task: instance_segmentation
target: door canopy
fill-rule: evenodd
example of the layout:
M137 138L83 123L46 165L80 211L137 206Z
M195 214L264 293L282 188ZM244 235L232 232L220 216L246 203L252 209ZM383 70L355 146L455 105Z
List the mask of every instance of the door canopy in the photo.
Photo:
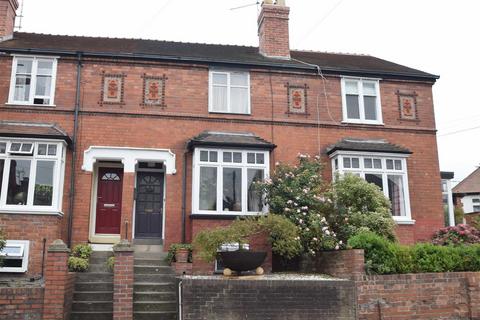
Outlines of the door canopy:
M84 156L82 170L89 172L93 172L93 166L96 161L121 161L124 166L124 172L135 172L136 164L140 162L161 162L165 164L166 174L176 174L175 154L168 149L137 148L123 147L91 146L86 150L84 152Z

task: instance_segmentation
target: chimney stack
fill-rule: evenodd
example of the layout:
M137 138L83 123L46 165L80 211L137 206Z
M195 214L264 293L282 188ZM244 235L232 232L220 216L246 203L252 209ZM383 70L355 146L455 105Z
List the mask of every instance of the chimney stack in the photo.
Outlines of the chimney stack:
M13 36L14 27L15 23L16 11L19 5L17 0L0 0L0 41L11 39Z
M258 20L259 50L262 55L269 57L275 58L290 59L289 34L289 13L290 9L285 4L285 0L276 0L275 3L271 0L263 0L262 7Z

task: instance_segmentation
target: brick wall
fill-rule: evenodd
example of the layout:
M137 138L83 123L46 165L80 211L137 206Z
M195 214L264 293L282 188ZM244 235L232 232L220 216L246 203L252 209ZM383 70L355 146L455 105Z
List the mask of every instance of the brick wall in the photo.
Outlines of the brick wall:
M43 306L44 288L39 285L34 286L0 287L0 319L17 320L42 320Z
M352 250L348 250L328 251L320 252L315 258L305 259L307 261L302 261L302 272L312 272L322 274L327 274L335 277L349 279L353 279L359 276L365 275L365 267L364 250L360 249L356 249Z
M239 319L260 320L270 319L281 320L306 320L323 318L331 320L342 319L355 319L355 291L353 282L349 281L319 280L273 280L269 278L230 280L217 277L205 278L183 277L182 282L182 315L184 320L229 319L235 320Z
M15 11L18 7L18 3L17 0L0 0L0 41L4 37L8 37L13 34L15 17Z
M127 241L123 240L114 247L114 254L115 258L113 288L114 288L113 297L113 317L117 320L133 320L133 297L134 275L134 262L133 249Z
M19 214L0 214L0 229L4 232L6 239L15 240L30 240L30 246L28 271L26 275L32 277L40 276L42 271L42 262L47 255L46 251L48 245L56 239L61 238L62 217L58 216ZM44 239L46 240L44 249Z
M261 12L258 19L259 49L260 53L272 57L283 57L290 58L289 35L289 8L281 5L271 5L263 3Z
M365 276L357 281L358 310L359 320L380 319L421 319L425 320L456 319L480 319L480 288L479 283L480 273L459 272L453 273L417 274L395 275Z

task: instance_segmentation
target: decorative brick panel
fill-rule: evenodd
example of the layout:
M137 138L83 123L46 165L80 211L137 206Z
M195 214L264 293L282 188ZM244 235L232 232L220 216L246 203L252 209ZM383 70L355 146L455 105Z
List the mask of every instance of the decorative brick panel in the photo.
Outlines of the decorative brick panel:
M133 249L128 241L123 240L113 248L114 252L115 262L114 266L113 299L113 318L116 320L133 320L133 295L134 273L134 262Z

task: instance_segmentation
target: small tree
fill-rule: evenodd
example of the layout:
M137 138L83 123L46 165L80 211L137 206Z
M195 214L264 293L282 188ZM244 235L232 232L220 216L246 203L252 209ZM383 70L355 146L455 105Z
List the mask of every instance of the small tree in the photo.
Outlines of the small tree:
M298 165L282 164L277 164L271 178L266 180L260 187L261 191L265 194L265 198L271 212L277 214L285 216L299 228L299 235L301 244L303 248L303 252L314 256L319 250L328 249L339 249L343 244L337 240L336 236L325 217L327 212L332 210L332 201L326 196L329 186L322 178L322 171L323 167L319 156L311 157L308 155L298 154Z
M384 195L380 188L374 184L369 183L360 177L351 174L347 174L341 177L338 176L334 182L330 197L332 198L335 204L335 209L329 212L327 219L331 224L333 229L337 232L339 239L345 241L363 231L371 231L378 235L391 241L395 241L395 223L391 215L390 206L390 201Z

